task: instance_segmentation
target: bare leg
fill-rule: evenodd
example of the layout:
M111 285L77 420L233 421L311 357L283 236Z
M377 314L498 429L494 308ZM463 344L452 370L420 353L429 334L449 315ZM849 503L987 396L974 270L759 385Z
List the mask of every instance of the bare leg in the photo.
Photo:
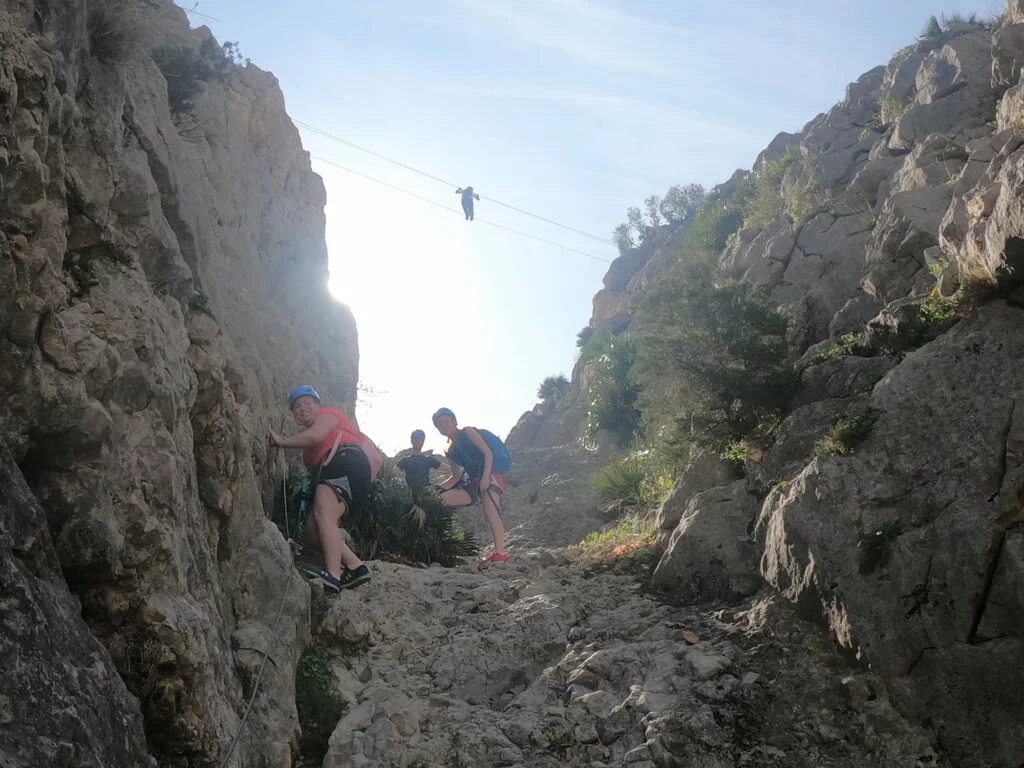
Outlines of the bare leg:
M325 485L318 485L316 489L314 511L315 526L323 551L325 568L336 578L340 578L342 565L350 569L358 568L363 563L347 545L339 523L342 516L347 510L346 504L338 499L332 489Z
M484 516L489 528L494 544L494 552L497 554L505 554L505 532L502 520L499 515L494 501L491 497L491 494L486 491L481 491L480 495Z
M494 544L494 553L505 554L505 534L504 527L494 503L487 492L481 492L480 497L484 516L489 528ZM461 489L453 489L442 493L441 500L445 506L465 506L473 503L471 498L467 492Z
M465 506L473 503L471 498L467 492L461 489L450 489L441 494L441 501L444 506Z

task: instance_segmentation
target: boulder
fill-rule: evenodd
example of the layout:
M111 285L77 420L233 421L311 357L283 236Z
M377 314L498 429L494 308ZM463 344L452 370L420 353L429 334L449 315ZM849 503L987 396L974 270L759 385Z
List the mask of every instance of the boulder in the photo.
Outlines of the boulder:
M673 533L652 578L652 587L670 593L673 598L685 604L713 601L733 601L756 593L763 583L758 573L759 554L749 533L758 508L757 498L747 492L745 480L738 480L731 484L711 489L692 498Z
M991 84L994 91L1000 95L1010 87L1019 82L1022 65L1024 65L1024 24L1012 24L1001 27L994 32L992 38L992 55Z
M1007 660L1024 649L1024 621L1016 591L1020 576L1017 529L1023 520L1017 499L1024 489L1024 417L1019 408L1024 388L1015 372L1024 361L1023 310L998 302L982 308L936 340L909 355L876 386L868 403L881 414L864 443L852 455L815 458L790 485L775 489L765 502L757 527L766 541L762 569L766 578L789 598L820 614L838 640L891 682L905 711L915 718L935 722L940 740L958 766L1012 765L1012 755L1024 754L1024 671ZM980 628L987 613L992 618L983 635ZM965 710L979 715L965 720Z
M692 500L696 495L715 487L727 484L736 479L739 471L734 462L730 462L713 453L706 453L695 460L683 473L670 494L660 506L657 512L655 521L660 533L659 538L663 540L677 528L681 518Z

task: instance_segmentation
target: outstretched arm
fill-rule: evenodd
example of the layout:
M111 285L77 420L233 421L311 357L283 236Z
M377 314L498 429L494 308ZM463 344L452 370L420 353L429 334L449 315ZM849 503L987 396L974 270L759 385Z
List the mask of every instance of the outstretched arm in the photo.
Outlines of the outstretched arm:
M454 463L449 460L447 464L451 472L451 476L440 484L441 488L448 490L454 487L462 477L463 472L463 468Z
M277 446L285 448L304 448L317 446L326 438L337 425L338 419L333 415L321 413L312 426L297 435L283 437L270 428L270 434L273 441Z

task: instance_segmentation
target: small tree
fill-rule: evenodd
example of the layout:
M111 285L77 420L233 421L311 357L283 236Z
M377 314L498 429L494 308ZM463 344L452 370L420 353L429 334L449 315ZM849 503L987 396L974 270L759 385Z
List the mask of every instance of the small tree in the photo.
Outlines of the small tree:
M631 228L628 223L623 222L616 227L613 231L613 239L618 249L620 255L624 255L634 248L635 244L632 237Z
M537 397L543 401L556 400L569 390L570 383L564 375L559 374L556 376L549 376L544 379L538 388Z
M645 199L644 204L648 219L652 227L657 228L662 222L662 216L660 211L661 207L661 199L656 195L652 195Z
M920 35L920 39L937 39L941 37L942 33L942 29L940 24L936 17L933 14L928 20Z
M636 361L632 374L641 391L640 406L648 427L657 433L664 428L684 425L692 440L711 447L748 434L763 419L787 406L796 378L787 356L787 321L764 295L739 282L721 278L709 267L696 267L665 281L646 298L636 318Z
M688 246L695 254L718 255L725 247L731 234L739 230L743 222L743 212L741 208L730 203L719 201L703 208L695 216L688 235Z
M704 205L707 196L704 187L698 184L689 184L685 186L674 186L669 189L661 201L660 210L663 217L671 224L681 223L692 217Z
M199 54L188 46L162 46L152 51L152 57L164 76L167 86L167 94L170 111L175 115L180 115L191 109L193 99L203 88L203 83L211 79L213 71L208 62Z
M629 444L640 426L640 413L635 407L638 391L631 381L630 374L635 355L634 348L629 340L620 336L609 340L606 352L596 359L591 377L591 384L587 394L589 402L588 412L582 429L584 440L593 440L601 429L610 432L621 445Z
M627 209L627 224L631 233L635 232L637 236L637 240L642 243L646 230L646 225L641 211L637 206L632 206Z

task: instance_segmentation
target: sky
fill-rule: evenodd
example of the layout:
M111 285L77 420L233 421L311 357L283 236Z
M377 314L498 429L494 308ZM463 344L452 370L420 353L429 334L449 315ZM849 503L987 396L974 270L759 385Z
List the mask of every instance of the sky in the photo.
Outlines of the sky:
M243 55L279 78L290 117L441 179L431 179L304 128L299 132L327 189L327 237L332 291L357 317L360 354L359 426L389 453L406 446L411 429L427 431L426 448L441 449L444 441L429 422L437 407L451 407L462 424L487 428L503 436L537 402L536 390L544 376L572 372L578 332L586 325L614 247L496 205L490 197L603 239L625 218L625 209L676 184L698 183L710 188L751 163L779 131L793 132L843 98L845 86L913 41L933 13L998 13L1003 0L859 0L785 0L714 3L689 0L361 0L188 0L193 27L208 25L220 42L236 41ZM475 222L464 221L454 187L470 185L482 196ZM339 165L420 196L426 201L341 169ZM499 225L582 252L588 256L509 232Z

